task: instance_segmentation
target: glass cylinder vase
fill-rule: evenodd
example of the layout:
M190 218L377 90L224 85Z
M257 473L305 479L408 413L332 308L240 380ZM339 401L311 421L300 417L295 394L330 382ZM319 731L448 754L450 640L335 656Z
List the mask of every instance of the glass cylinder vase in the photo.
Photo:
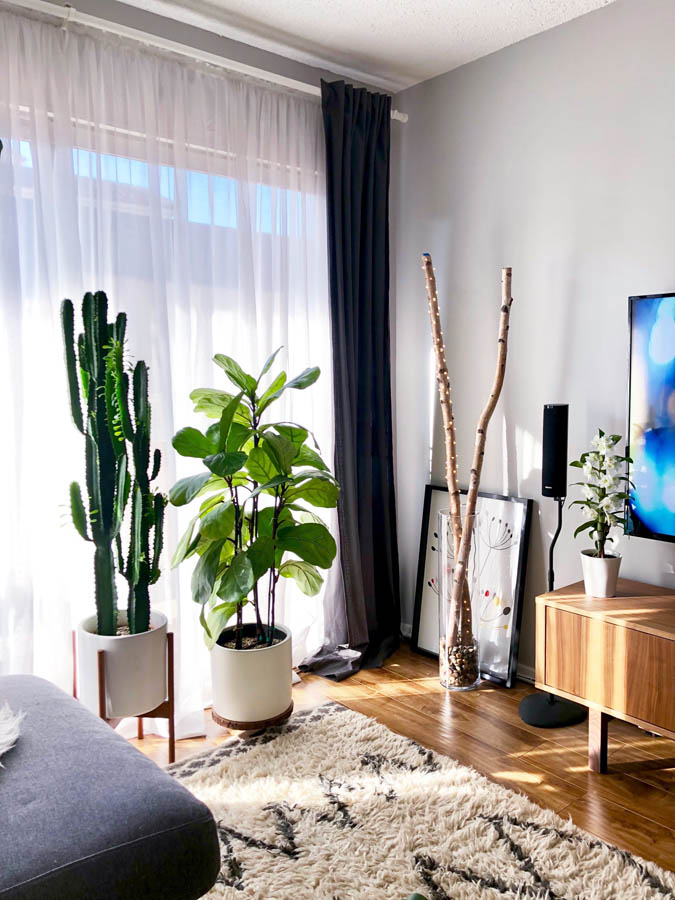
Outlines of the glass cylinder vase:
M451 690L470 690L480 683L480 575L479 544L476 531L476 514L466 517L463 504L460 517L453 517L447 509L438 513L439 561L438 583L439 591L439 672L441 685ZM463 589L453 596L457 541L458 534L468 531L472 537Z

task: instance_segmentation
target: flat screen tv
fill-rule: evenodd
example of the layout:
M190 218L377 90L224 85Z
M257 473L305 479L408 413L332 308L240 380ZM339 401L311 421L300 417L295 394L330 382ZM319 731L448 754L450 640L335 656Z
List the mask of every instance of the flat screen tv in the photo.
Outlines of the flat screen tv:
M634 486L630 488L626 521L626 534L670 541L675 541L675 293L629 297L630 338L630 372L629 393L628 454L633 460L628 473Z

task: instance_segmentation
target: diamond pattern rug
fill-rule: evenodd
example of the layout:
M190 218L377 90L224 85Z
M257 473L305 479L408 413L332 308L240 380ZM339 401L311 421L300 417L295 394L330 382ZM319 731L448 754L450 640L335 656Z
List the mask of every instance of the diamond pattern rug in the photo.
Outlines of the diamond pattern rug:
M222 858L221 873L208 899L255 900L400 900L416 890L433 900L652 900L675 897L675 875L588 835L568 821L450 759L426 749L369 718L332 702L294 716L287 724L229 742L169 767L168 771L211 808L218 824Z

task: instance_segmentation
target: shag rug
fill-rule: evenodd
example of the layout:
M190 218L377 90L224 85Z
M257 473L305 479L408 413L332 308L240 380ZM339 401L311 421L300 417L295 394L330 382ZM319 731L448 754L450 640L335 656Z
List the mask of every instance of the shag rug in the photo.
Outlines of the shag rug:
M567 821L447 757L429 751L368 718L332 702L313 710L297 714L285 725L233 740L168 768L171 774L211 808L217 822L222 854L221 875L207 898L274 900L401 900L417 890L431 900L488 900L508 898L550 900L652 900L675 897L675 875L590 836Z
M14 714L8 704L6 703L0 705L0 758L13 747L18 739L20 731L20 725L23 718L23 713ZM4 766L0 759L0 767Z

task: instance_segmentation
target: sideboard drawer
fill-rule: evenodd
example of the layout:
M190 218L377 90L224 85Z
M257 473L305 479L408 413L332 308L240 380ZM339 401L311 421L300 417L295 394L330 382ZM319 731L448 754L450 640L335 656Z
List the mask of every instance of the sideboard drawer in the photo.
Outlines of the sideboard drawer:
M675 670L675 641L629 628L615 625L599 619L545 606L545 683L553 688L625 715L675 731L675 692L672 687Z

